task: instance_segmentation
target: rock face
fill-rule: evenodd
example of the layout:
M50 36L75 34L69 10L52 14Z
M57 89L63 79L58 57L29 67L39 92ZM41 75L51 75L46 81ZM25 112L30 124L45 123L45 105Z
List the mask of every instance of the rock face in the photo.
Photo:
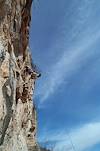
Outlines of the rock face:
M36 110L34 105L32 102L32 96L34 91L35 81L40 75L37 71L35 66L33 64L32 66L32 61L29 49L30 49L28 45L29 39L29 31L31 16L31 10L32 0L0 0L0 151L30 151L37 146L36 143L35 137L37 125L36 124Z

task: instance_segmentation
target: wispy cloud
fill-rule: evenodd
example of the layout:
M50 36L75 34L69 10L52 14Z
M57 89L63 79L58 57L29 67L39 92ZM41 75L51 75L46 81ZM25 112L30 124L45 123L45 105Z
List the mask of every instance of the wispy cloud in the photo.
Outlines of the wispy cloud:
M48 142L54 142L52 141L56 142L53 149L55 151L73 151L75 149L77 151L83 151L94 146L95 145L100 143L100 122L96 123L97 122L93 123L90 123L86 124L79 128L71 130L69 133L65 131L62 132L62 131L52 134L54 133L48 134L47 133ZM44 137L40 138L40 141L44 141L44 143L46 139L45 137L43 138Z
M43 80L43 83L39 91L39 94L41 99L41 103L43 102L58 89L60 85L64 82L65 78L67 78L72 75L75 71L77 71L85 61L95 53L91 48L95 42L100 38L100 32L94 33L96 32L92 32L91 37L91 39L89 34L86 38L85 38L79 41L75 46L68 48L63 48L62 51L63 53L61 57L52 67L47 76L47 80L46 78L44 82ZM91 49L91 52L90 50Z
M96 41L100 38L100 33L99 26L100 23L96 24L95 25L96 19L95 21L96 9L93 13L94 0L83 0L85 1L81 1L73 2L70 7L69 5L68 13L66 10L66 13L64 17L62 17L62 19L58 26L59 27L59 31L58 33L54 35L53 40L49 49L50 52L56 56L54 57L59 60L53 64L51 59L51 66L47 61L48 68L47 72L44 78L42 79L38 89L37 95L40 96L40 103L44 104L43 103L48 97L52 96L57 89L60 88L61 84L65 82L66 78L68 82L68 78L80 68L86 60L90 57L92 57L93 53L94 53L92 47ZM57 52L59 53L55 55L56 54L52 52ZM43 55L46 56L46 55L47 54Z

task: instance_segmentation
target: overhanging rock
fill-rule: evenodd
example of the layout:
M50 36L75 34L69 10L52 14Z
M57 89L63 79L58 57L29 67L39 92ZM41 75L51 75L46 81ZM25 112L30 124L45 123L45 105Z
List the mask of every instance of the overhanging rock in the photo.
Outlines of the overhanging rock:
M29 44L29 30L31 18L31 10L32 0L0 0L0 151L28 151L31 145L31 148L38 145L37 144L35 138L36 130L37 126L36 117L36 112L34 104L32 101L32 96L34 91L35 81L39 75L32 65L30 52L29 49L28 42Z

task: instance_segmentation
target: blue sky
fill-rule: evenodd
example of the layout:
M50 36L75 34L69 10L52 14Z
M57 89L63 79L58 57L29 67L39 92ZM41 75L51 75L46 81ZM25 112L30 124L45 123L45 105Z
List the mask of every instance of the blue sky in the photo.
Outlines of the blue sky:
M42 0L40 1L35 1L32 11L32 22L30 36L30 43L32 54L33 59L41 71L42 77L37 81L36 85L35 96L35 100L37 105L38 119L38 140L41 144L54 147L54 151L74 151L74 147L76 151L99 151L100 145L100 100L100 71L99 69L100 63L100 1L98 0Z

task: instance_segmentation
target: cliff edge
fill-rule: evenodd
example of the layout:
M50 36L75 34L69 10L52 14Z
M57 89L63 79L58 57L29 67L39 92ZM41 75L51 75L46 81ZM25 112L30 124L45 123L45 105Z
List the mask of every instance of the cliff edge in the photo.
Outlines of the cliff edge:
M37 125L36 116L36 110L33 102L32 99L33 94L35 85L35 81L40 75L37 71L35 65L32 64L32 61L30 53L29 42L29 30L31 18L31 10L32 0L0 0L0 151L32 151L34 147L35 148L38 148L34 150L39 150L39 149L36 142L35 137Z

